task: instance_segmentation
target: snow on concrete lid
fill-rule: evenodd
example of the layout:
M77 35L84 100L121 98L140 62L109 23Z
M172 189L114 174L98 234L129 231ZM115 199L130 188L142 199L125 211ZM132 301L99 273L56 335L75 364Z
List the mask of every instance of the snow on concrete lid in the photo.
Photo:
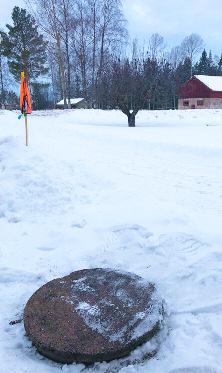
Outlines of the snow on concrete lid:
M195 75L195 77L203 83L209 88L214 91L222 91L222 76L215 76L199 75Z
M72 98L74 99L70 99L70 103L73 105L78 103L84 100L84 98ZM64 105L64 100L62 100L58 102L57 105Z

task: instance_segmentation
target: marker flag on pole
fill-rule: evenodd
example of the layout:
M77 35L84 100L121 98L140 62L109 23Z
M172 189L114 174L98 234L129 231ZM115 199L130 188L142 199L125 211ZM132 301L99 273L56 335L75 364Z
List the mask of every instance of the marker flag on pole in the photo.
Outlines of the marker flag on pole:
M25 117L25 121L26 141L26 146L28 146L28 127L27 114L31 114L32 112L32 106L30 93L28 87L28 85L25 78L25 74L23 71L21 74L20 97L20 106L21 114L19 117L20 120L23 115Z
M31 97L29 92L28 85L26 81L24 72L22 72L21 75L20 95L20 107L21 113L25 115L27 114L31 114L32 112L32 108Z

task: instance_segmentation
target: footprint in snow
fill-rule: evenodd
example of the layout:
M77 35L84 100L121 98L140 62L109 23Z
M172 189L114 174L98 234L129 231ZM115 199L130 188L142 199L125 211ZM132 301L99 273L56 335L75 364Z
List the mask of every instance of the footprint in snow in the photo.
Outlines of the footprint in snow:
M85 219L81 220L83 221L78 222L74 222L71 224L71 228L77 228L81 229L85 227L87 223Z
M188 314L190 313L195 315L204 314L221 314L222 312L222 303L217 303L219 304L215 304L203 307L196 308L184 310L179 311L174 313L176 315Z
M7 136L9 137L1 138L0 141L0 146L5 145L3 144L7 144L11 142L11 144L14 140L15 139L11 136Z
M127 241L137 239L135 238L140 237L144 239L148 239L152 235L147 229L142 226L138 225L121 225L117 226L114 226L112 230L115 235L119 237L119 239L124 240L126 239L129 240Z
M209 367L200 366L198 367L192 367L180 368L169 371L169 373L221 373L222 371L217 371L213 368Z
M50 251L54 251L55 249L56 248L48 247L38 247L37 249L41 251L49 252Z
M184 254L190 254L190 255L194 254L200 250L201 250L208 245L201 242L194 237L190 235L183 233L173 233L171 234L165 234L160 236L160 246L166 248L167 252L172 251L173 253Z
M21 220L21 219L17 217L12 217L7 221L10 223L16 224L22 221Z
M3 218L5 218L5 213L2 211L0 211L0 219Z

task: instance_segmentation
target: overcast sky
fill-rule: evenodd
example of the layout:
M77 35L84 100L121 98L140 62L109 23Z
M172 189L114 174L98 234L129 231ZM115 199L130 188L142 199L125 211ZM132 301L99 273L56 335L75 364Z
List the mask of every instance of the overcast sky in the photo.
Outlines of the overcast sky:
M157 32L164 36L166 42L169 47L179 44L183 38L193 32L198 33L202 36L205 42L207 50L212 49L213 53L221 54L222 50L222 0L123 0L123 6L125 15L128 21L128 29L132 38L136 37L142 41L148 39L151 34ZM4 26L6 22L10 22L10 14L12 9L15 5L24 6L24 0L0 0L0 27Z

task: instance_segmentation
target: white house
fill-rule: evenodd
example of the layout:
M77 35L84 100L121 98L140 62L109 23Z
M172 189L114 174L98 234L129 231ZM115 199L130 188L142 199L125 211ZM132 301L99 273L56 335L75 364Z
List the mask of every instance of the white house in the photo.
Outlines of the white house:
M71 104L71 108L74 109L88 108L87 107L87 103L85 99L83 98L74 98L70 99ZM59 101L56 105L56 108L60 109L64 109L64 100Z

